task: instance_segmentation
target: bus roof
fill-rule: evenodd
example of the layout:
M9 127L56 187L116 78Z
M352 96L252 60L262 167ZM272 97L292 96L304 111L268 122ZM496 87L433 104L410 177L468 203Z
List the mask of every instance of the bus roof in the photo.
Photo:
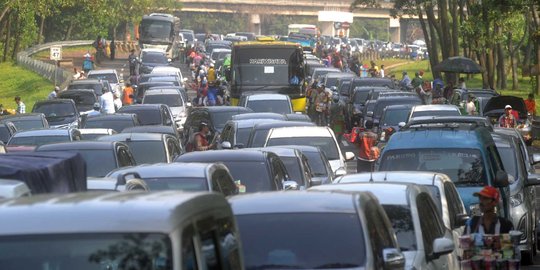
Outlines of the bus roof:
M301 48L300 44L293 42L282 41L272 40L261 40L257 41L245 41L234 44L234 47L265 47L269 46L294 47Z

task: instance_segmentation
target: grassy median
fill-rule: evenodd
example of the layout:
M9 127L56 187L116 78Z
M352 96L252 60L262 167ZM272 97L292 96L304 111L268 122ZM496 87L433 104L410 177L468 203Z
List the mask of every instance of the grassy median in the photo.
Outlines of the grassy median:
M26 111L30 112L33 106L36 101L46 99L48 94L54 89L53 84L39 75L31 71L16 65L16 64L9 62L4 63L0 63L0 104L4 104L4 108L15 109L17 106L14 100L14 96L20 96L26 107Z

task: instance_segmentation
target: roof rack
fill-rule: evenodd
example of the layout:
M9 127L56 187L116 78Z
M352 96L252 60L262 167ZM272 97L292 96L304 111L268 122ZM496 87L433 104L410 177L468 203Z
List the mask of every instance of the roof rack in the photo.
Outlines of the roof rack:
M446 127L451 127L455 126L454 128L461 126L467 125L471 128L482 127L487 128L491 133L493 130L493 126L489 119L483 117L463 116L447 116L443 117L431 116L426 117L416 117L409 120L409 122L401 129L404 130L413 128Z

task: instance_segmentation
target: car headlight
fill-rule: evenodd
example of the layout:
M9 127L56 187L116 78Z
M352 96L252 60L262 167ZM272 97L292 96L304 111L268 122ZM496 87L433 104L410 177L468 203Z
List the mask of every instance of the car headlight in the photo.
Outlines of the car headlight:
M510 203L512 207L517 207L523 203L523 194L520 192L514 195L510 196Z

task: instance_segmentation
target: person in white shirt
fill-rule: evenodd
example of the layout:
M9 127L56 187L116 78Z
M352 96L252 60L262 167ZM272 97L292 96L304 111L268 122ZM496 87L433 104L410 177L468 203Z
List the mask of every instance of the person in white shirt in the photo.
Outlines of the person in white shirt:
M104 87L102 96L100 97L101 99L101 112L107 114L111 114L115 113L114 98L112 92L110 92L110 90Z
M50 100L52 100L57 98L57 94L59 93L60 89L58 86L56 86L53 91L49 94L47 99Z
M100 103L96 103L98 102L94 103L93 108L94 110L91 111L87 113L87 115L88 117L97 116L101 114L102 113L100 111L101 107Z
M476 105L474 100L474 96L473 95L469 95L468 98L468 100L466 104L466 111L468 115L476 115Z
M467 89L466 86L465 81L463 77L460 77L458 81L458 88L463 89Z
M120 109L122 106L122 102L120 98L120 96L118 92L117 92L113 94L114 99L114 103L115 109L116 110Z

